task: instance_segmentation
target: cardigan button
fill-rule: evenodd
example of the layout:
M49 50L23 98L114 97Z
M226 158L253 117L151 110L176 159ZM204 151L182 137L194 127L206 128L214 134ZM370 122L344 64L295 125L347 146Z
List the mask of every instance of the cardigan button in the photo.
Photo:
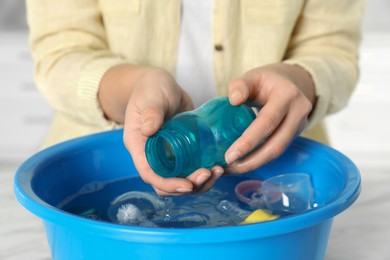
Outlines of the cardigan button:
M223 51L224 47L223 49L223 45L219 44L216 44L214 47L216 51Z

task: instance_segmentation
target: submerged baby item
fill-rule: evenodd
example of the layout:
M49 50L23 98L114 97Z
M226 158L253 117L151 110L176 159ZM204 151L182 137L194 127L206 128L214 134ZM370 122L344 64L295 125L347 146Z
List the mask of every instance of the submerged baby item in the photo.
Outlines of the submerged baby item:
M263 209L257 209L248 216L241 224L248 224L261 222L273 220L277 219L280 217L277 215L275 215Z
M137 210L141 212L141 215L145 218L150 218L159 210L167 207L172 202L168 199L163 199L146 192L135 191L131 191L123 194L115 198L111 203L108 209L108 216L112 222L116 223L125 222L130 222L126 220L140 216L137 211ZM118 217L118 213L121 217Z
M258 180L244 180L246 181L242 181L235 186L235 193L238 200L252 207L257 208L258 208L263 205L262 188L262 181Z
M209 219L209 216L205 214L197 212L186 212L188 213L184 213L160 220L155 220L154 222L157 226L162 227L166 227L185 228L190 228L202 226L206 225Z
M222 166L226 164L224 157L225 152L234 141L239 138L256 117L256 115L251 106L244 104L236 106L232 106L227 97L219 97L211 100L195 110L178 114L170 120L156 133L147 140L145 150L147 160L154 172L164 177L186 177L197 169L202 168L210 168L216 165Z
M222 200L216 207L216 209L226 216L231 220L233 224L238 224L240 223L248 217L251 213L250 211L244 210L240 208L237 204L227 200Z
M95 208L80 206L76 207L74 207L66 209L65 210L69 212L77 215L82 217L94 220L101 220L101 214L99 210Z
M277 214L287 215L301 213L312 208L314 199L314 192L312 184L311 185L310 175L305 173L290 173L286 174L282 174L274 176L263 181L257 180L248 180L242 181L235 186L235 193L238 200L254 208L265 208Z
M203 226L208 222L209 216L200 212L191 211L183 207L181 212L174 215L168 214L171 209L175 208L175 204L171 198L161 198L151 193L138 191L130 191L116 197L110 204L108 211L109 219L114 223L125 225L141 226L146 227L164 227L187 228Z
M305 173L289 173L285 174L281 174L270 178L263 181L262 190L265 207L275 213L280 214L296 214L305 212L313 207L314 193L310 175Z
M272 220L279 218L279 216L275 215L272 214L263 209L259 209L254 211L255 212L248 211L240 208L237 204L227 200L222 200L216 207L220 212L230 218L234 224L247 224Z
M144 212L141 212L139 208L132 204L128 203L120 206L116 215L116 222L120 224L129 225L133 225L149 227L157 227L157 225L147 219L143 213Z

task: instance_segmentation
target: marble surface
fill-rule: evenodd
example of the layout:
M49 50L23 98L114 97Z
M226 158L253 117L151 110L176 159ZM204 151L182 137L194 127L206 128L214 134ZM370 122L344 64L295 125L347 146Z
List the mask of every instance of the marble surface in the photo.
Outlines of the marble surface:
M3 165L0 166L0 248L0 259L5 260L25 260L23 259L38 260L51 259L49 248L47 243L43 225L40 219L25 209L17 202L13 192L13 179L17 166L15 165Z
M362 48L362 75L357 92L347 109L329 119L329 131L332 142L337 149L347 154L360 167L362 178L362 192L356 203L350 208L335 218L329 242L326 259L331 260L390 260L390 247L388 246L390 237L390 167L390 122L382 119L387 118L390 107L390 89L387 84L390 80L390 34L373 35L365 38ZM9 156L7 150L11 146L4 146L5 143L0 142L0 149L4 153L0 155L0 260L38 260L51 259L50 254L41 220L36 217L22 207L16 200L13 193L13 178L20 161L18 156ZM0 128L0 136L5 136L2 128ZM39 128L37 132L44 131ZM8 142L8 137L3 139Z

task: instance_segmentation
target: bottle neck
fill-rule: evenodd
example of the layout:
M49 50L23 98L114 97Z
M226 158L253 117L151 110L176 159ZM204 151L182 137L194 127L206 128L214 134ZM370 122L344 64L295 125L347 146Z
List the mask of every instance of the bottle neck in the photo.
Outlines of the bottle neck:
M177 177L182 173L187 161L188 156L186 147L189 143L187 139L181 134L173 129L165 129L161 129L155 134L149 138L146 143L146 155L148 162L153 170L153 171L163 177Z

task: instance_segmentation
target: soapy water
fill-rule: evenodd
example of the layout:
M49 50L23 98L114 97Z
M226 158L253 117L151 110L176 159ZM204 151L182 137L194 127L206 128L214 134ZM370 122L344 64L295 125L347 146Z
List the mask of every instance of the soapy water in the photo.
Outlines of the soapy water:
M82 217L100 221L105 221L123 225L150 227L173 228L214 227L237 225L241 224L253 211L261 207L256 207L240 202L234 194L234 186L245 179L240 177L228 178L221 178L215 186L209 191L205 193L194 195L188 195L177 197L160 197L154 192L150 186L146 184L138 177L133 177L97 185L95 183L86 185L87 187L81 188L79 192L70 196L57 206L66 211ZM281 218L290 214L279 215Z

